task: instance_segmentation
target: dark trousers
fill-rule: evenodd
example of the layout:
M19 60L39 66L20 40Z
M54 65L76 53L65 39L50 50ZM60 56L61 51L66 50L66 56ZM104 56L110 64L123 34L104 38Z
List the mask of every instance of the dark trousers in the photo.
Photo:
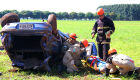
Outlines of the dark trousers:
M100 58L105 60L105 62L108 57L108 51L110 48L110 44L98 44L98 55Z

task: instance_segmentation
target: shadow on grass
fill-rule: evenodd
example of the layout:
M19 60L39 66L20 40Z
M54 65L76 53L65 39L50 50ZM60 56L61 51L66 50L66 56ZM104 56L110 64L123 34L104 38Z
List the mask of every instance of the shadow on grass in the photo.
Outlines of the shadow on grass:
M126 75L124 76L120 76L116 75L118 76L113 76L111 75L108 77L103 76L103 75L98 72L94 71L93 69L87 68L83 68L78 71L80 72L68 73L65 71L64 71L60 73L58 73L54 68L52 72L44 72L33 70L19 70L19 72L24 72L24 75L27 76L32 74L38 76L43 76L54 77L58 77L64 79L68 79L66 78L74 77L72 78L79 76L81 79L82 77L85 78L86 76L93 75L91 77L87 77L87 79L97 79L95 78L104 79L112 79L116 78L128 80L126 79L130 79L134 80L132 79L139 80L140 80L140 74L136 75L137 74L134 74L130 76Z
M39 76L49 76L47 77L55 76L61 78L69 78L70 76L74 77L77 76L84 77L90 74L96 75L100 75L99 72L94 71L93 69L87 68L81 68L83 69L79 69L79 72L69 73L68 73L65 71L64 71L60 73L58 73L56 69L51 69L54 71L50 72L45 72L34 70L19 70L19 72L24 72L25 76L28 75L33 74Z

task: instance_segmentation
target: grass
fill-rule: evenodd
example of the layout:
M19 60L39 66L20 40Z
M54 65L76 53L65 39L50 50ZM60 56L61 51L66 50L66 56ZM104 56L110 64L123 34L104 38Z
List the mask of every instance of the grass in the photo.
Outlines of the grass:
M8 72L9 69L12 69L11 62L9 58L6 54L0 54L0 72L1 72L4 74L0 76L0 80L2 79L3 80L23 80L44 80L48 79L59 80L63 79L70 80L76 79L77 80L88 80L97 79L95 80L104 79L110 79L111 77L111 76L106 78L104 77L103 77L92 70L87 68L85 69L81 69L83 70L78 73L68 74L65 72L61 74L54 73L44 73L33 71L27 70L29 71L24 71L20 70L16 72ZM139 60L140 54L139 56L140 52L140 36L140 21L114 21L116 29L115 31L116 32L111 35L112 40L111 44L111 48L116 48L119 54L120 53L125 54L129 56L135 61L135 65L140 67L140 58ZM87 39L90 42L95 42L95 38L93 39L91 39L91 31L95 21L75 21L67 20L69 21L63 20L59 20L57 21L58 25L58 29L66 33L73 33L73 32L77 34L78 38L79 41L83 39ZM123 80L134 80L136 76L134 75L130 76L118 76ZM21 22L38 22L42 20L40 20L21 20Z

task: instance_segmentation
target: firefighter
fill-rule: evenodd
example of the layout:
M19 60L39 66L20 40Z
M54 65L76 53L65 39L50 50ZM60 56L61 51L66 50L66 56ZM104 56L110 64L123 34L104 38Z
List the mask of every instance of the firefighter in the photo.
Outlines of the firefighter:
M109 58L108 56L106 63L107 62L106 68L107 67L109 70L110 68L110 73L113 73L117 71L118 70L119 70L120 74L120 75L124 75L124 74L128 73L128 75L132 75L134 70L136 69L135 64L134 66L134 62L130 57L123 54L117 54L117 53L116 49L109 49L108 54L109 54ZM120 68L118 69L116 67L116 66Z
M86 40L82 40L82 42L81 40L79 44L75 44L70 47L66 52L63 58L63 64L67 67L66 71L67 69L67 72L71 72L78 71L77 65L78 67L81 63L80 57L81 53L85 51L85 47L89 46L88 45L88 41Z
M86 51L81 54L81 58L84 60L88 57L92 56L90 55L97 56L97 50L95 45L93 41L92 43L89 43L85 50Z
M92 31L91 36L92 34L92 38L94 38L94 37L97 32L97 38L96 38L98 49L98 54L100 58L106 60L108 56L108 51L110 47L110 39L111 41L110 36L115 30L114 24L112 20L108 18L104 15L104 10L101 8L99 8L97 12L97 15L99 15L99 18L94 25Z
M71 46L75 44L76 44L80 43L76 40L77 36L75 33L71 33L69 36L69 38L63 43L62 48L62 52L65 53L70 47Z
M109 49L108 53L109 55L109 57L108 57L106 62L98 57L96 56L92 56L88 57L86 61L85 62L88 66L92 68L96 71L98 71L102 73L105 73L105 76L107 76L110 74L108 73L114 74L118 74L123 75L127 73L129 74L127 75L132 75L133 73L138 74L140 73L140 67L135 67L134 62L130 57L122 54L117 54L117 53L116 49Z

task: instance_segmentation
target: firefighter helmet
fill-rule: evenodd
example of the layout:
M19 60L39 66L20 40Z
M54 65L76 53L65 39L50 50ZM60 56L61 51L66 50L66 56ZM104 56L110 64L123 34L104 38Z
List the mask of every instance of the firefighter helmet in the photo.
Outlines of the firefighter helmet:
M71 37L69 38L76 39L77 37L75 33L71 33L69 36Z
M81 43L86 47L88 46L88 41L85 39L80 42Z
M99 15L103 15L104 13L104 12L103 8L99 8L97 11L98 16Z
M114 49L109 49L108 52L109 55L114 53L118 51L117 50L113 48Z

